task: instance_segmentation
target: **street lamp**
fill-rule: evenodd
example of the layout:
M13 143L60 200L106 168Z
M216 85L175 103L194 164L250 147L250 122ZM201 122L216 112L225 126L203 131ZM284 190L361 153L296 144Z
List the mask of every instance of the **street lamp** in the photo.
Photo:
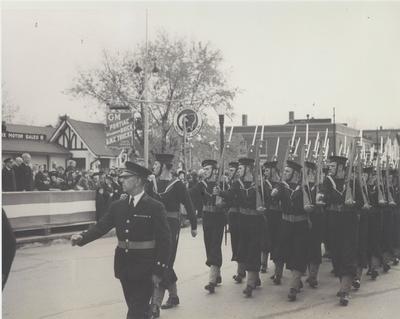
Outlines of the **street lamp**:
M147 85L148 80L147 75L150 72L146 71L149 69L147 64L145 60L144 69L141 68L137 62L134 71L137 75L143 73L143 90L142 94L143 98L142 100L143 112L144 119L143 120L143 128L144 150L144 158L145 166L148 167L149 160L148 155L149 157L149 111ZM153 68L150 74L156 74L160 71L156 65L156 62L154 62Z

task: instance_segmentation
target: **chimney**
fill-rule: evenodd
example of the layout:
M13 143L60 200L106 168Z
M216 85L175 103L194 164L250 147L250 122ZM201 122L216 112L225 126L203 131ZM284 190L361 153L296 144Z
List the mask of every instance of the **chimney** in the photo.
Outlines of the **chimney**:
M380 126L380 130L383 130L383 128L384 127Z
M246 114L242 114L242 126L247 126L248 124L248 115Z
M289 123L293 123L294 121L294 111L290 111L289 114Z

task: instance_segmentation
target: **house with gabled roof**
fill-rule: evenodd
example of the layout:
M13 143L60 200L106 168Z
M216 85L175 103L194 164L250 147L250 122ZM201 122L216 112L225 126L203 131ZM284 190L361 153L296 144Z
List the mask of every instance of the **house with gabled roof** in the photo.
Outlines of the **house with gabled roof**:
M50 138L50 142L69 150L72 159L76 161L78 169L96 169L94 170L120 166L120 160L121 150L108 148L105 143L106 137L105 128L105 124L101 123L94 123L75 120L65 115L66 116L61 116L57 127Z
M49 141L55 130L55 128L51 126L38 126L14 124L2 122L2 155L3 159L20 157L24 153L30 153L32 162L35 165L42 165L47 169L51 170L59 166L65 167L67 161L71 156L69 150L60 145L54 144Z

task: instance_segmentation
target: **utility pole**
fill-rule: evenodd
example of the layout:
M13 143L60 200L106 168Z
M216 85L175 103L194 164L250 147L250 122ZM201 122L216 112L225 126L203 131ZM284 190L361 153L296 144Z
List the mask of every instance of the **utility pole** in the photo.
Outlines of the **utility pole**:
M144 120L144 159L145 167L148 168L149 162L149 110L147 91L147 72L148 50L148 10L146 7L146 37L145 41L146 51L146 56L144 66L144 88L143 97L145 102L143 104L144 110L143 108Z

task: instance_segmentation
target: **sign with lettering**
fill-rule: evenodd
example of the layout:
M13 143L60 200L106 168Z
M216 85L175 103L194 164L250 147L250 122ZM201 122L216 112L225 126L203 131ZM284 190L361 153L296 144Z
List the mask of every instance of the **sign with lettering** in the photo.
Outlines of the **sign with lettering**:
M38 141L46 141L46 135L42 134L33 134L27 133L11 132L5 131L7 132L2 132L2 138L13 139L25 140Z
M134 120L131 112L126 110L115 110L107 113L106 134L106 145L109 147L119 148L123 148L131 146L133 142L134 126Z

